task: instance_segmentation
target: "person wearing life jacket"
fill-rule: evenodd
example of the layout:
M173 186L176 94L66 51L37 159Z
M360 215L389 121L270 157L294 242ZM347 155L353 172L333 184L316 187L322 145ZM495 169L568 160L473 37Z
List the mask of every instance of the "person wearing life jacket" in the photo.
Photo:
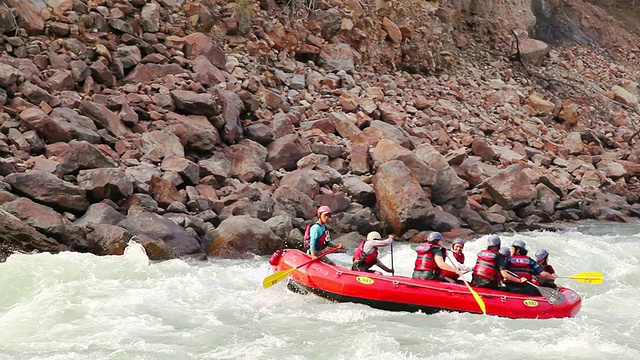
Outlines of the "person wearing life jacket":
M511 251L509 247L505 246L500 248L499 253L504 256L504 257L507 261L509 259L511 255Z
M543 271L553 275L555 274L555 270L548 262L549 252L545 249L540 249L536 251L534 256L537 263L542 267ZM545 279L538 276L532 280L532 283L536 284L540 286L548 287L553 288L558 288L554 280Z
M378 248L390 245L393 240L393 236L391 234L386 240L381 240L381 236L379 232L373 231L368 234L366 239L359 244L354 253L353 258L352 270L381 274L381 273L370 268L376 265L387 272L392 273L395 271L387 267L378 259Z
M445 264L446 254L446 249L441 245L442 235L438 232L433 232L429 234L426 242L419 245L416 249L417 255L412 276L414 278L429 280L435 280L446 281L442 274L442 270L446 270L454 273L459 274L456 268L446 263Z
M324 252L327 247L336 248L340 249L344 246L340 243L334 243L331 238L328 230L326 226L332 214L331 209L327 206L320 206L317 210L318 221L313 224L309 229L309 248L307 252L311 257L312 259L316 259L318 255ZM333 264L333 262L325 257L320 258L320 260L326 263Z
M511 245L511 256L507 263L507 270L512 274L519 278L518 282L508 279L506 284L509 291L525 294L534 295L539 295L539 291L535 287L525 283L534 279L534 277L538 277L549 280L555 280L557 276L546 272L537 262L526 255L527 251L525 242L521 240L515 240Z
M471 271L473 269L465 265L464 266L465 258L463 251L465 242L461 239L455 239L452 244L452 249L451 254L453 258L448 257L458 271L463 272ZM460 274L456 272L451 272L447 270L442 270L442 275L446 278L453 280L457 280L459 278Z
M487 248L479 252L477 256L477 260L473 270L471 285L479 287L494 289L501 289L503 279L509 279L515 281L520 281L516 277L509 274L506 270L506 262L505 258L499 251L501 243L501 238L497 235L486 235Z

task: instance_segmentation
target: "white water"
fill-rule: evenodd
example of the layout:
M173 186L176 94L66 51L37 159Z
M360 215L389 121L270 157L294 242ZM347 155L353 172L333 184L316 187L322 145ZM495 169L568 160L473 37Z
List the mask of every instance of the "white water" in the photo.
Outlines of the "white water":
M268 289L261 289L262 279L270 273L266 257L257 257L252 260L213 260L192 264L179 260L151 263L138 244L131 245L123 257L102 257L74 253L26 255L14 255L0 265L0 359L359 359L610 359L640 359L640 225L591 224L568 233L530 233L502 236L504 245L518 238L525 241L532 252L543 246L551 252L550 261L560 275L570 275L584 271L602 271L605 277L603 285L588 285L568 279L557 280L559 284L573 288L583 296L582 310L574 319L518 320L468 314L442 313L431 315L381 311L363 305L331 303L312 295L302 296L287 291L283 282ZM410 275L415 254L407 244L396 243L394 250L394 264L399 274ZM465 249L468 264L472 264L483 243L468 243ZM340 254L333 260L349 262L348 255ZM391 258L387 253L382 259L389 266Z

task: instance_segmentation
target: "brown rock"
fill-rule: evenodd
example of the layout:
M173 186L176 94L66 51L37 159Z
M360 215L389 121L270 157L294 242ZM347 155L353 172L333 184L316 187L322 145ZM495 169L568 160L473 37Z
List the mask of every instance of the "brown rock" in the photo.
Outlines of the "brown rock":
M118 168L103 168L99 169L80 170L77 177L78 184L95 200L100 201L104 199L109 199L115 201L119 201L125 199L133 193L133 182L128 178L123 170Z
M260 220L245 215L243 216L233 216L222 221L217 229L217 236L213 238L206 248L206 254L223 257L236 258L239 256L251 256L252 253L257 254L266 255L270 254L277 249L284 247L284 241L273 233L267 224Z
M167 155L164 159L160 167L161 170L166 171L172 171L178 173L187 184L193 185L198 184L199 180L199 170L198 165L192 162L187 159L173 155Z
M287 135L273 141L267 146L268 154L267 161L272 165L274 169L278 169L283 168L288 171L294 170L296 167L296 162L311 152L308 145L303 143L297 135Z
M118 116L113 112L103 105L90 101L83 101L80 105L79 110L82 114L90 118L100 127L107 129L112 134L117 137L122 136L130 132Z
M3 240L3 243L18 249L29 252L34 250L39 251L56 253L62 251L68 250L67 247L42 234L7 211L0 209L0 235Z
M200 244L198 240L192 235L173 221L156 214L145 211L137 211L132 214L130 208L130 213L125 220L121 221L118 225L125 228L131 234L135 236L132 240L141 242L147 251L152 247L154 255L159 253L155 250L161 250L159 259L164 259L183 255L192 254L199 251ZM150 258L153 256L149 254Z
M351 139L360 133L360 129L355 125L356 120L352 115L338 112L333 112L329 114L329 119L332 123L338 133L344 138Z
M212 38L202 33L193 33L183 38L185 45L185 53L188 59L194 59L201 55L205 57L215 66L220 69L225 69L226 60L226 56L224 52L219 46L214 43Z
M89 204L87 200L85 191L70 183L62 180L50 173L39 171L29 171L24 173L14 173L5 177L5 181L11 185L14 190L18 191L31 199L40 203L45 204L57 209L74 212L83 212L88 208Z
M511 209L521 207L530 203L537 196L536 188L531 184L529 176L526 173L528 166L521 164L516 164L510 166L487 180L481 187L486 187L496 203L506 209Z
M373 185L378 203L379 213L380 219L389 223L393 230L394 234L398 235L402 234L410 228L420 230L424 230L428 229L434 216L433 208L429 200L418 182L407 167L401 161L393 160L385 163L380 166L373 178Z
M390 40L395 43L398 44L402 41L402 34L398 26L393 21L386 17L384 17L382 21L382 26L383 28L386 32Z
M184 199L177 189L170 180L167 180L156 176L152 176L150 184L152 189L154 198L160 206L165 207L169 206L171 203L176 202L183 203Z

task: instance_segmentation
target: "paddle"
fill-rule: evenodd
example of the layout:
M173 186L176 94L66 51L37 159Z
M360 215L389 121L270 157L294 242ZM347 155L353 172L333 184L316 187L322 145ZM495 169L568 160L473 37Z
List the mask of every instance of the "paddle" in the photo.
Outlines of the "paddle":
M461 279L468 289L481 309L482 313L486 315L486 306L484 302L480 296L471 286L464 278L465 277L461 276L458 278ZM453 265L454 264L455 264L451 258L447 255L447 257Z
M578 281L579 282L590 284L601 284L603 281L603 277L602 273L598 272L584 272L573 275L564 277L562 276L558 276L558 278L567 278Z
M390 245L391 263L392 276L396 275L395 274L394 264L393 247L393 242L391 242Z
M338 248L334 248L319 255L314 259L308 261L302 264L288 270L280 271L266 277L263 281L263 288L268 288L274 285L287 277L291 273L299 268L317 260L322 257L331 253L339 249Z
M526 283L530 285L535 287L540 293L544 297L552 304L556 305L561 304L565 300L565 296L556 289L549 288L545 287L541 287L535 284L534 284L527 280ZM506 271L514 277L520 278L519 276L508 270Z

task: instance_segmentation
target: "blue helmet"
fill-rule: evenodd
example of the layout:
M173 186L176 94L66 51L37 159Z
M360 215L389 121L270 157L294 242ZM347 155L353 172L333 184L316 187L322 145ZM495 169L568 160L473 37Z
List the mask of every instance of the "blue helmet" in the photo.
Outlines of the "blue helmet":
M499 251L500 254L506 257L510 256L510 248L508 247L501 247Z
M523 249L526 249L526 245L524 241L520 240L515 240L511 245L511 246Z
M429 234L427 240L429 242L436 242L440 240L442 240L442 234L439 232L433 232Z
M536 261L539 262L545 259L549 254L547 250L545 249L540 249L536 251L535 256Z
M452 246L459 243L460 244L464 245L465 243L466 242L462 239L458 238L453 241Z
M498 246L498 248L501 244L501 240L499 236L494 234L495 235L490 235L487 239L487 247L493 247Z

